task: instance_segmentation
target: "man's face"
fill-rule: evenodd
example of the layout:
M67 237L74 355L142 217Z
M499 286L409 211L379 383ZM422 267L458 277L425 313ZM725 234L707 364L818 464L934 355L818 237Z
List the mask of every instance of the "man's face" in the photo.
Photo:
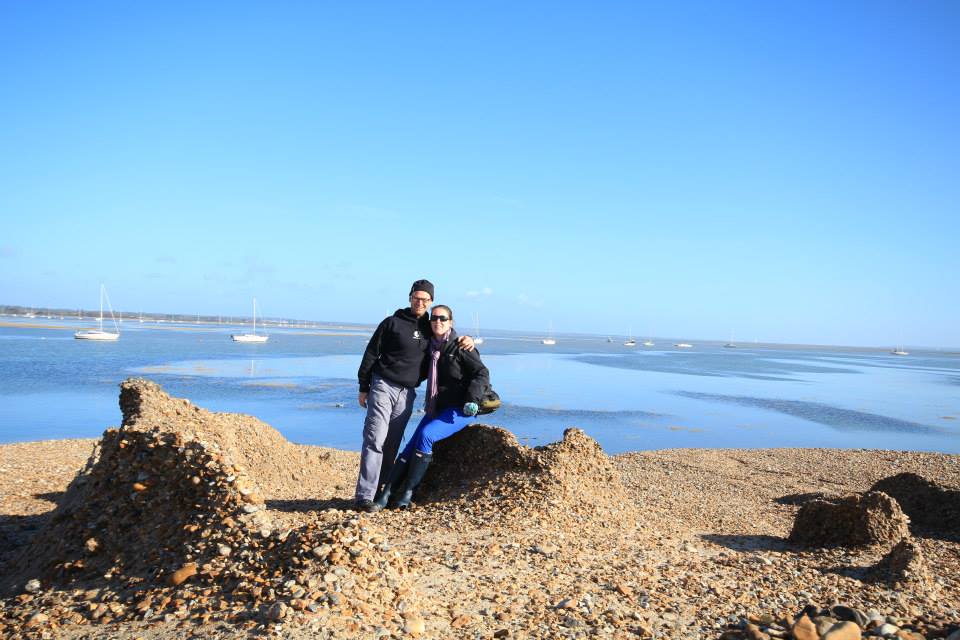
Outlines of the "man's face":
M409 298L410 302L410 308L415 316L419 317L426 313L432 300L432 298L426 292L420 291L414 291Z

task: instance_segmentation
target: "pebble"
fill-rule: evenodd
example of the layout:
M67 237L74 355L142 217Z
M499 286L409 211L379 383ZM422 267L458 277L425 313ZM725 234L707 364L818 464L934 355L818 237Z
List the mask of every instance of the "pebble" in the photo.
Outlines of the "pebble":
M861 637L861 629L855 622L849 621L844 621L836 624L825 634L822 636L822 640L859 640Z
M40 581L36 579L32 579L25 583L24 590L26 593L35 594L39 592L42 587Z
M187 563L169 576L169 584L173 586L178 586L197 573L197 567L196 563Z
M807 615L803 614L797 619L792 627L792 634L796 640L819 640L820 635L818 633L816 627Z
M425 621L420 616L411 616L405 618L405 623L403 629L404 632L411 635L418 636L425 632Z
M27 627L34 628L45 625L49 622L49 616L42 612L36 612L29 618L27 622Z
M270 606L267 611L267 619L274 621L279 621L286 618L288 606L281 602L276 602Z
M547 556L552 556L559 551L559 546L551 543L543 543L533 546L533 552Z
M849 607L842 605L834 605L830 610L833 616L840 620L855 622L859 627L863 628L867 626L869 619L866 614L855 608Z

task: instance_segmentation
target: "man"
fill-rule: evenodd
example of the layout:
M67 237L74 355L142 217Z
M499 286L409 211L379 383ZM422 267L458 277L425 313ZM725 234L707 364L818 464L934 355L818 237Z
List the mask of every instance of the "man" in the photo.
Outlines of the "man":
M416 394L415 389L425 378L424 362L428 349L431 333L427 311L434 298L434 285L426 279L414 281L409 294L409 308L400 309L380 323L366 347L358 373L359 387L358 404L367 410L364 426L359 475L355 491L355 506L359 510L372 512L376 510L373 500L379 487L380 479L388 479L406 426L411 415ZM473 340L468 335L460 338L460 346L470 352L473 348Z

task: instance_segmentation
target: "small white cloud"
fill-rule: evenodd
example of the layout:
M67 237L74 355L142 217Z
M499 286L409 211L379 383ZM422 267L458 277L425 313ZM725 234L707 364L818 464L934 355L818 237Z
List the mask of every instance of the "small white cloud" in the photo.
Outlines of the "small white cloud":
M468 290L465 295L470 298L486 297L492 296L493 292L492 288L488 287L484 287L478 290L476 289Z

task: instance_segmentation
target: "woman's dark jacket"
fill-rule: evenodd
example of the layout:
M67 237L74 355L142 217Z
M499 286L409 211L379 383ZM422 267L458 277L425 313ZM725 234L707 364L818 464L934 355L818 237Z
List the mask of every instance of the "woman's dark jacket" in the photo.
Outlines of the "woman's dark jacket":
M477 350L469 352L459 347L457 343L458 337L455 331L451 329L449 337L443 346L438 364L438 393L436 401L436 413L450 407L461 409L466 402L479 403L489 385L489 371L482 362ZM431 364L431 354L428 348L423 377L426 378Z
M425 356L428 350L431 332L427 313L417 318L409 308L399 309L392 315L381 322L368 343L358 371L359 392L369 392L372 375L376 374L392 383L409 388L416 388L425 377L422 373Z

